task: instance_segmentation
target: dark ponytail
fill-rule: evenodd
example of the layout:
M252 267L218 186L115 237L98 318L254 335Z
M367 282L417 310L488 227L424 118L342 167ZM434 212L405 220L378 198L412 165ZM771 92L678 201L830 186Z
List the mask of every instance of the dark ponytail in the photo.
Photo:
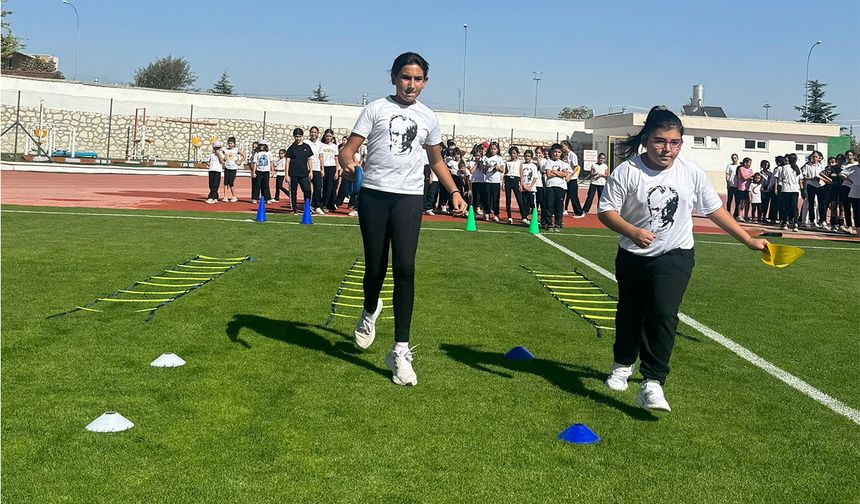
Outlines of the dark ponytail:
M629 158L637 155L642 144L656 129L675 129L679 130L680 134L684 135L684 128L679 117L664 106L655 106L650 110L643 126L639 133L630 137L622 143L624 157Z
M790 165L794 171L796 175L800 175L800 169L797 165L797 156L795 153L791 153L788 157L788 161Z

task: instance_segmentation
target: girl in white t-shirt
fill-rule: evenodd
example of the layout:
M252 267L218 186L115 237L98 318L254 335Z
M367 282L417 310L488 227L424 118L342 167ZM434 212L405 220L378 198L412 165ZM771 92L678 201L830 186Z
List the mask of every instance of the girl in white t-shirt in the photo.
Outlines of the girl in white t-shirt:
M338 154L338 147L335 141L335 136L332 129L326 129L324 132L320 149L321 158L324 173L323 174L322 208L324 212L333 211L337 211L336 198L337 181L339 174L339 165L337 160Z
M539 210L540 218L540 227L544 229L549 229L550 216L547 210L546 199L548 192L546 185L545 166L547 162L546 155L546 149L542 146L535 147L535 159L534 163L537 165L540 176L540 182L537 186L537 190L535 195L536 199L536 204Z
M486 189L485 184L486 176L482 162L484 150L482 144L476 144L472 149L470 161L468 165L471 175L472 192L473 200L472 204L477 216L481 216L485 215L484 209L487 208L486 201Z
M776 161L779 166L775 175L777 179L776 194L778 195L781 208L780 215L781 229L785 230L790 224L795 232L799 231L797 210L798 206L798 198L800 194L803 181L803 176L801 171L797 164L797 155L791 152L787 159L783 156L777 156Z
M751 210L751 222L761 222L762 216L762 178L760 173L755 173L749 186L749 191Z
M339 153L344 177L354 178L357 164L353 157L364 142L368 143L358 215L364 250L365 273L363 282L364 308L354 331L355 343L362 349L368 348L375 338L377 320L384 307L380 294L386 274L390 248L393 261L394 346L384 359L393 375L392 382L401 385L417 385L417 378L412 365L413 355L408 345L414 299L415 260L422 215L422 198L424 190L424 164L421 153L426 153L433 172L451 196L454 214L463 215L467 207L444 162L439 145L442 140L438 120L434 112L417 100L426 83L429 66L424 58L415 53L407 52L396 57L390 72L391 82L395 88L395 94L372 102L361 111L346 145Z
M523 155L522 173L520 183L520 188L522 196L522 210L525 216L523 220L524 224L530 224L530 216L535 206L535 195L541 181L541 177L539 169L533 161L533 150L526 150Z
M645 378L635 402L641 408L671 411L662 389L669 371L669 361L676 336L678 313L694 264L692 211L696 209L750 249L758 251L766 249L767 241L752 238L739 226L725 209L703 170L693 163L679 156L684 130L680 118L664 107L653 107L649 113L641 130L625 143L628 159L617 167L609 177L598 208L600 222L621 235L615 262L619 296L616 317L616 340L613 348L614 358L606 383L613 391L625 390L637 358L641 361L640 371ZM641 147L645 147L646 153L636 155Z
M595 194L596 194L598 201L602 195L608 175L608 167L605 163L606 157L605 153L599 153L598 158L596 163L592 163L585 171L589 174L590 183L586 200L583 207L583 214L588 214Z
M209 191L206 203L211 204L217 203L219 198L219 189L221 178L221 174L223 170L224 158L223 154L221 150L222 145L220 141L216 141L212 144L213 152L209 155L208 166L208 171Z
M545 163L543 168L546 179L546 209L548 216L548 225L552 231L559 232L563 226L563 221L564 199L567 187L567 182L573 171L570 165L561 159L562 152L562 148L560 144L554 144L549 148L550 159Z
M519 149L515 146L511 146L508 151L510 158L505 164L504 173L505 194L507 221L508 224L513 224L514 220L511 213L511 193L513 193L523 223L527 215L523 204L521 192L521 174L522 160L519 159Z
M261 200L268 204L272 201L269 181L272 162L271 155L268 151L267 140L259 140L258 145L259 152L255 156L252 163L252 177L257 179L259 186ZM257 201L252 201L252 203L257 203Z
M309 130L309 138L304 142L311 147L313 154L311 159L312 163L311 183L312 183L311 205L312 211L316 214L320 215L324 214L322 207L323 181L322 172L323 161L322 146L322 142L319 138L319 129L315 126L311 126Z
M285 197L289 198L289 190L283 186L286 179L286 149L280 149L278 152L278 158L275 164L275 175L276 177L275 190L274 202L280 202L280 193L283 192ZM286 183L289 184L289 180L286 180Z
M481 163L485 174L485 185L486 205L484 219L499 222L500 191L505 162L503 158L499 155L500 151L499 143L492 141L489 145Z
M235 179L239 168L245 161L245 155L236 145L236 138L232 136L227 139L227 149L224 149L224 156L225 160L224 165L224 197L223 201L235 202L239 201L234 192ZM228 198L227 191L229 190L231 196Z

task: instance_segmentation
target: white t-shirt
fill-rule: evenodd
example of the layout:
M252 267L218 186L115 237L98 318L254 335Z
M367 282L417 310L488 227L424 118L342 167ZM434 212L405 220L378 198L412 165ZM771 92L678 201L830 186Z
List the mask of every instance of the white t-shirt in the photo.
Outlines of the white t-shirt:
M270 172L271 154L267 151L261 151L256 153L253 161L256 165L256 171L263 172Z
M762 183L751 183L749 188L750 200L751 203L761 203Z
M648 168L642 160L641 156L637 155L620 164L609 177L598 206L598 212L615 211L627 222L637 227L647 229L656 235L648 247L642 248L625 236L619 236L619 246L634 254L642 256L658 256L678 248L691 250L694 246L692 212L694 208L705 216L721 208L722 202L702 169L692 162L678 156L670 168L658 171Z
M485 174L481 168L476 166L477 164L475 160L470 160L467 164L468 169L473 172L471 175L471 181L474 183L485 183Z
M212 172L216 172L220 173L223 172L223 168L222 164L218 158L218 156L213 152L209 155L208 166L208 171Z
M579 165L578 158L578 156L571 150L567 155L566 160L569 165L570 165L571 169Z
M286 176L286 158L278 158L275 163L275 172L276 176Z
M424 145L436 145L442 141L437 116L428 107L417 101L408 106L397 103L390 96L371 102L362 110L352 132L367 139L368 150L364 168L363 187L381 191L405 194L424 195Z
M564 172L568 173L572 173L573 171L571 167L566 161L560 160L555 161L551 160L547 160L545 164L542 167L543 172L545 173L551 170ZM546 175L546 188L555 187L565 189L567 188L567 182L564 177L552 176Z
M822 164L813 164L807 163L801 168L801 172L802 176L806 179L806 185L813 187L821 187L822 183L821 183L820 179L817 178L824 168Z
M842 173L844 178L843 183L843 187L853 187L853 182L848 178L852 170L857 170L860 165L856 162L852 163L843 165L843 171Z
M848 183L850 182L850 189L848 197L860 199L860 167L857 165L853 165L849 170L843 185L849 185Z
M458 175L459 167L459 162L454 160L455 159L451 159L446 162L446 163L452 176L456 176Z
M725 169L726 179L730 187L737 187L737 182L736 178L737 168L740 164L728 164Z
M800 174L795 174L795 172L791 165L784 165L777 168L775 175L777 179L777 183L780 187L780 192L791 193L799 193L801 189L800 185L803 177L802 170Z
M328 144L322 143L320 145L321 152L323 155L323 160L324 166L329 167L336 166L336 158L339 153L339 149L336 143L333 142Z
M533 179L536 184L532 187L531 192L536 192L538 187L542 186L542 182L539 170L535 163L522 163L522 182L523 186L527 187L532 184Z
M596 177L599 175L604 175L604 176L608 174L608 167L605 163L603 164L593 163L588 170L591 174L591 184L597 186L605 186L606 182L606 177Z
M304 143L311 147L313 154L311 158L312 162L312 171L321 172L321 166L319 156L323 145L322 141L318 139L317 141L313 142L309 140L304 140Z
M510 177L521 178L521 173L522 161L518 159L505 162L505 176Z
M504 159L498 155L482 158L482 162L486 170L485 175L485 183L501 183L501 174L505 164Z
M230 148L222 150L225 158L225 163L224 165L225 169L233 170L237 170L239 167L237 163L240 157L238 148Z

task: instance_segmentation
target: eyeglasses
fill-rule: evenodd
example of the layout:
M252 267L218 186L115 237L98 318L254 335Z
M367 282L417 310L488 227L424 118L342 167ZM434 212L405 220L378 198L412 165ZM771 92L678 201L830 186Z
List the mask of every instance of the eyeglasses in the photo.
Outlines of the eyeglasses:
M668 140L663 138L649 138L649 140L655 147L662 148L668 147L673 150L679 149L683 143L683 140L679 139Z

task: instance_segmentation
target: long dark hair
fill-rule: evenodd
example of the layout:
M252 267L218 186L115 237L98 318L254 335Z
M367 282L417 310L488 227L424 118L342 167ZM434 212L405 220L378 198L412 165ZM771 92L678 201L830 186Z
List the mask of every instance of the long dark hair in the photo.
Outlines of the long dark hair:
M622 143L624 157L629 158L637 155L640 147L647 138L657 129L678 129L682 137L684 133L684 128L679 117L664 106L655 106L649 111L644 124L639 133L630 137Z
M790 166L791 166L794 171L796 175L800 175L800 169L797 164L797 158L798 160L796 153L790 153L788 157L788 161Z
M422 69L425 79L429 73L429 65L423 57L417 53L411 52L407 52L399 55L394 61L390 70L390 73L392 80L396 78L402 68L405 66L413 64L418 65Z

